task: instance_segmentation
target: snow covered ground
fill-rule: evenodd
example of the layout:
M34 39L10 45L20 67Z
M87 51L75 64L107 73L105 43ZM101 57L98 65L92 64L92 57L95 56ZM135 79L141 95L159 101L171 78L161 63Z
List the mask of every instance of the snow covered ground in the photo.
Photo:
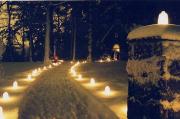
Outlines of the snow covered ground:
M64 63L57 67L49 70L35 78L38 79L32 83L24 80L26 79L28 74L32 72L32 68L33 69L43 65L40 63L31 64L27 63L11 63L3 64L5 73L5 80L1 80L0 87L0 94L7 90L10 95L10 100L6 102L2 100L2 97L0 97L0 104L3 108L5 119L17 119L19 114L19 119L52 118L56 118L60 119L63 118L76 119L74 118L83 119L110 119L118 119L119 117L122 119L126 119L127 106L126 102L128 85L127 84L127 74L125 70L126 62L95 63L82 64L78 68L78 72L82 74L83 79L86 79L81 82L74 80L72 76L70 76L69 71L71 64L70 66L70 62ZM106 85L110 86L112 92L108 97L104 96L103 90ZM92 76L96 81L96 86L92 88L89 84L89 80ZM18 81L19 86L17 91L12 89L12 84L14 80Z
M118 62L100 63L84 64L79 66L77 72L81 74L84 79L81 83L85 88L89 90L89 92L93 94L99 100L111 109L116 115L122 119L126 119L127 117L127 105L128 85L128 80L126 70L126 62L120 61L122 62ZM110 96L104 96L104 90L105 86L110 86L111 90L111 92ZM92 87L89 86L89 80L90 78L94 78L96 82L96 86Z

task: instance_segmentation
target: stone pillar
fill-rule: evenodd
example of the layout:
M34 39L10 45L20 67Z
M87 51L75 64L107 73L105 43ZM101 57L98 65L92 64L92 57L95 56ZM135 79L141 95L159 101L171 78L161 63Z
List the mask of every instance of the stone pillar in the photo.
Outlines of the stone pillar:
M129 57L127 65L128 79L129 83L128 94L128 119L180 119L180 40L172 40L162 39L159 37L150 37L146 38L134 39L129 40Z

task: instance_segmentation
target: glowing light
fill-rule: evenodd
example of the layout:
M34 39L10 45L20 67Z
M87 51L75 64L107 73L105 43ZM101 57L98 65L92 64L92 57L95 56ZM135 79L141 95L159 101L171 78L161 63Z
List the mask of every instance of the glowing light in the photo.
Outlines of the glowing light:
M81 62L84 64L88 62L86 61Z
M127 109L128 111L127 106L123 106L122 108L122 112L126 115L127 113Z
M15 90L18 86L18 85L17 81L14 81L13 83L13 87Z
M165 25L167 25L169 21L168 18L168 14L164 11L162 11L159 15L158 20L158 24Z
M43 70L47 70L47 67L45 66L44 65Z
M110 62L111 60L109 56L107 59L107 62Z
M36 69L32 71L32 76L36 76L38 71L37 69Z
M109 86L106 86L104 91L104 95L107 96L109 96L111 91Z
M53 63L53 66L58 66L58 63Z
M63 60L58 60L63 63L65 61Z
M79 60L76 64L76 66L80 64Z
M74 71L73 70L72 76L75 77L77 76L76 72Z
M104 61L101 59L98 61L101 63Z
M48 68L52 68L52 64L51 66L50 64Z
M4 119L3 109L0 105L0 119Z
M2 96L3 100L8 100L10 98L8 92L4 92Z
M32 80L32 76L30 74L27 76L27 80Z
M75 62L71 61L70 64L73 64Z
M78 75L78 80L82 80L82 75Z
M41 70L41 68L38 68L38 72L42 71Z
M95 84L95 79L93 78L91 78L90 81L91 86L94 86Z

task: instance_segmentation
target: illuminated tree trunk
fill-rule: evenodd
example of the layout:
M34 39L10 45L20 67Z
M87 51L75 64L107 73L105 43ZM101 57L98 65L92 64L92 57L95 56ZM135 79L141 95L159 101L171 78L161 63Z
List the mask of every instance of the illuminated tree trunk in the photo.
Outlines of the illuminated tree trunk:
M46 21L46 32L45 41L45 45L44 60L45 65L46 64L50 62L49 55L50 57L50 42L51 36L52 30L51 32L52 28L52 19L53 21L52 17L53 15L51 14L53 14L51 6L48 6L47 10Z

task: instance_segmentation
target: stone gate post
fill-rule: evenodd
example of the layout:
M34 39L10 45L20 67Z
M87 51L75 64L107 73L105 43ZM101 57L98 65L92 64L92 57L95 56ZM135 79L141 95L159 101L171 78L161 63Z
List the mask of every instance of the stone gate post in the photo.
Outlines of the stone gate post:
M127 68L129 85L128 90L128 119L180 119L180 26L174 25L151 25L138 28L129 33L128 37L129 47L129 57L126 69Z

